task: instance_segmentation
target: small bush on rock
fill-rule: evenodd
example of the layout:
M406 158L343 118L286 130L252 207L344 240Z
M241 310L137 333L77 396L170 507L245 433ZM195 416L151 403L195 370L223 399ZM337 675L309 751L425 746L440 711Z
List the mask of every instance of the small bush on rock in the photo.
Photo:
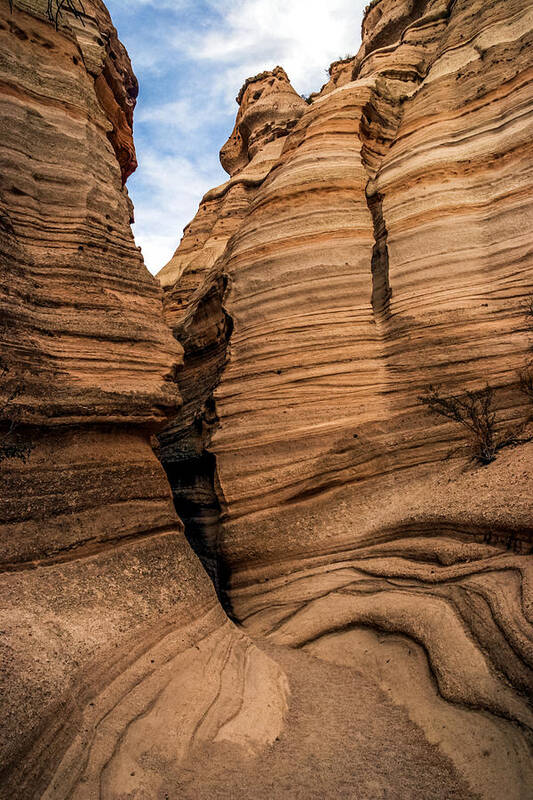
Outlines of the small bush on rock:
M522 370L519 375L519 385L522 392L533 402L533 367L528 366Z
M444 397L439 388L431 385L426 390L424 395L419 398L419 402L426 407L431 414L444 417L459 424L468 432L473 458L483 464L489 464L494 460L499 449L503 447L518 442L517 434L512 432L498 434L496 428L496 414L493 409L494 389L488 385L482 389Z
M49 20L58 28L60 20L64 11L70 12L83 23L83 16L85 15L85 11L82 0L48 0L47 7L47 15ZM13 0L9 0L10 10L13 11Z
M0 463L9 459L19 459L25 463L33 447L32 443L23 438L17 430L19 427L14 401L23 392L23 386L18 385L10 389L7 384L8 367L0 359L0 394L4 394L4 399L0 401L0 423L3 422L7 429L0 432Z

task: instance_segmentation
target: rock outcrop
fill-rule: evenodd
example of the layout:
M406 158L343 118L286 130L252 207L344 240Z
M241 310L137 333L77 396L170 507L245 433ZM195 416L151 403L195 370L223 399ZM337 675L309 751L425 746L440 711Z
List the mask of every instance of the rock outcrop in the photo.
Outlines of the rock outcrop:
M533 533L531 441L506 448L486 467L468 465L458 427L429 418L416 399L430 383L452 392L492 384L500 427L524 421L531 412L515 378L530 345L523 318L523 299L532 293L533 121L532 11L528 0L373 0L366 13L360 53L331 65L328 82L306 102L293 90L281 66L247 80L239 96L236 126L220 156L231 179L205 196L174 257L159 275L165 294L145 269L130 230L132 208L123 184L136 165L131 126L137 86L129 60L101 0L86 0L78 17L64 7L56 28L47 15L48 0L15 0L0 7L0 182L1 438L16 436L22 458L0 456L1 677L0 792L1 798L136 798L273 795L274 789L290 796L297 772L305 797L336 797L346 786L369 799L390 796L523 800L531 794L533 619L531 583ZM287 675L296 694L285 729L289 693ZM249 757L272 744L260 763Z
M12 12L7 1L0 6L0 199L1 437L16 424L16 435L31 452L26 460L9 458L0 463L1 670L0 797L7 798L155 797L167 762L178 765L205 742L226 742L249 754L279 734L286 705L286 681L280 669L226 619L207 576L186 542L164 472L152 449L151 438L183 403L173 378L183 355L163 320L160 287L146 270L130 229L132 207L122 183L136 166L131 124L137 84L125 51L101 0L86 0L80 19L63 9L57 30L47 17L47 0L14 0Z
M533 625L530 591L533 535L531 443L503 451L488 468L465 467L464 450L447 457L462 441L458 427L428 417L416 399L430 383L455 393L489 384L495 388L499 424L515 425L530 413L515 377L529 349L521 305L533 288L532 58L533 14L528 0L376 0L367 10L360 53L333 65L328 83L306 105L291 94L281 70L246 82L235 129L221 155L231 180L206 196L173 259L159 274L165 291L165 315L185 353L184 382L191 386L183 412L161 436L161 454L178 507L188 507L187 534L206 562L231 613L249 629L282 644L307 648L321 657L376 672L382 685L462 771L472 790L487 798L528 796L531 784ZM182 478L195 459L209 465L197 482Z

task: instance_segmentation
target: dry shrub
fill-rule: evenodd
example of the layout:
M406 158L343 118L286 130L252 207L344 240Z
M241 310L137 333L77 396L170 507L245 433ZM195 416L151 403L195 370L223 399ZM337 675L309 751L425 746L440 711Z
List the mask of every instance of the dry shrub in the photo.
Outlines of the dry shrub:
M527 365L519 374L519 385L522 392L533 402L533 367Z
M82 0L48 0L47 7L47 15L49 20L58 28L60 20L65 10L71 13L83 23L83 16L85 15L85 11ZM10 10L13 11L13 0L9 0Z
M0 423L4 424L5 431L0 431L0 463L9 459L19 459L25 463L34 446L20 434L17 410L14 401L24 390L23 385L8 386L8 367L0 359L0 394L4 395L4 399L0 401Z
M442 394L440 388L432 385L426 389L424 396L419 397L419 402L425 406L431 414L444 417L457 423L467 430L473 458L483 464L488 464L494 461L497 452L503 447L518 443L519 439L517 431L509 431L502 433L497 432L496 414L493 408L494 396L494 389L488 385L482 389L446 396Z

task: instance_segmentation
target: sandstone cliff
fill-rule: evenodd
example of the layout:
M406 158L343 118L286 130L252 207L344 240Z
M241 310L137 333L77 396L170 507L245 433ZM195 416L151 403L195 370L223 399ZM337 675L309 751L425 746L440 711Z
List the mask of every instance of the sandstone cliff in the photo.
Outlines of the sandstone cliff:
M81 19L64 10L57 30L47 17L47 0L2 1L0 8L0 295L2 386L2 435L16 420L18 436L32 445L29 460L6 459L0 465L0 511L2 638L0 765L0 797L11 798L116 797L158 791L164 763L178 765L197 745L214 740L230 742L250 753L275 737L281 728L287 688L281 670L226 620L207 577L185 540L164 472L153 451L150 438L182 404L173 376L182 362L182 351L162 321L161 289L147 271L131 234L131 204L122 184L136 165L131 126L138 84L103 3L86 0ZM248 719L255 713L261 721L252 728Z
M4 0L0 8L0 344L1 436L16 422L17 436L32 448L28 459L0 459L1 653L0 797L153 800L165 797L330 797L522 800L532 793L531 443L506 449L485 469L467 464L458 429L427 417L416 398L430 382L454 391L492 383L502 427L530 413L515 381L529 346L521 305L532 290L532 12L526 0L374 0L366 13L360 53L331 65L328 83L305 103L280 67L248 79L239 94L236 126L220 155L230 180L205 196L172 261L159 273L165 294L146 271L129 226L133 211L123 184L136 165L131 126L137 88L129 60L101 0L86 0L80 18L65 10L56 29L47 16L47 0ZM227 620L209 580L186 542L178 514L226 609L244 630ZM158 432L163 470L151 447Z
M532 10L528 0L376 0L363 21L363 43L357 56L332 65L329 82L306 104L298 99L281 68L248 80L240 94L236 128L220 154L231 180L206 195L171 262L159 274L165 293L165 315L185 353L185 368L176 377L185 399L183 412L161 436L161 454L188 536L210 570L227 607L247 628L276 642L306 648L321 657L375 672L381 684L453 761L473 790L488 798L529 796L532 669L531 551L533 539L531 443L507 450L488 468L465 468L465 453L447 458L461 437L454 425L435 422L424 413L416 399L431 382L456 392L490 383L494 386L502 426L527 417L526 398L517 390L516 373L528 355L521 304L533 289Z

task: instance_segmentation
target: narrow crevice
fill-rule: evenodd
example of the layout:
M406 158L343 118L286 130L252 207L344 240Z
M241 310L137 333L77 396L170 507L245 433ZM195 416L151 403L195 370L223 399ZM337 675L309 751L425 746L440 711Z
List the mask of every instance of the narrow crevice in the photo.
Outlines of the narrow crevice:
M184 525L186 538L201 561L214 586L220 601L230 617L231 609L226 590L229 576L221 552L221 504L217 490L216 457L209 449L212 436L218 425L214 393L219 383L228 358L229 341L233 330L233 322L223 305L228 283L227 275L214 271L207 279L201 292L197 295L186 316L173 330L174 336L184 347L184 366L176 378L183 400L182 412L159 436L159 456L171 486L176 511Z
M388 233L383 214L382 204L383 200L382 195L377 192L369 196L367 188L367 202L372 218L375 244L373 248L371 261L372 287L371 301L374 315L379 320L387 319L389 315L392 292L389 280L389 268Z
M217 552L217 532L220 515L220 504L214 489L215 457L204 448L197 456L192 455L186 459L179 461L163 461L172 490L175 508L184 525L187 539L202 562L218 593L220 588Z
M383 161L396 138L403 114L403 101L400 95L393 94L389 89L386 79L382 78L374 86L371 97L363 109L359 132L361 143L361 159L368 176L368 180L365 191L366 202L372 218L374 242L371 259L371 305L376 322L383 322L390 317L390 303L392 292L389 276L389 263L388 232L383 212L383 196L378 190L375 182Z
M359 133L361 144L361 158L368 175L366 190L367 205L372 217L374 242L371 260L372 289L371 302L376 323L390 319L390 304L392 293L389 275L389 261L388 232L383 212L383 196L377 189L376 182L385 158L397 137L404 112L404 104L415 92L425 79L432 64L435 50L420 61L409 68L407 64L402 64L401 68L386 72L382 69L376 77L369 101L365 105L361 118ZM428 0L414 0L408 14L409 20L404 16L392 17L390 22L372 39L371 46L365 53L365 60L376 49L390 45L394 42L404 43L404 32L417 21L423 18L428 8ZM447 26L456 0L449 0L443 19L444 30ZM357 79L362 63L357 63L353 77Z

